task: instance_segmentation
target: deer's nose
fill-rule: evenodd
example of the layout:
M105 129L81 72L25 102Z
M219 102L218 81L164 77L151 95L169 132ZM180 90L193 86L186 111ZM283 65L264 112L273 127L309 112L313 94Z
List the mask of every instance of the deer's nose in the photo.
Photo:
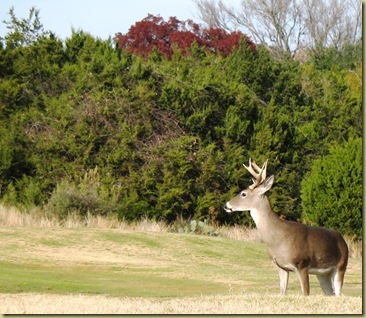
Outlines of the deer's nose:
M232 208L229 202L227 202L223 207L225 211L229 213L233 212Z

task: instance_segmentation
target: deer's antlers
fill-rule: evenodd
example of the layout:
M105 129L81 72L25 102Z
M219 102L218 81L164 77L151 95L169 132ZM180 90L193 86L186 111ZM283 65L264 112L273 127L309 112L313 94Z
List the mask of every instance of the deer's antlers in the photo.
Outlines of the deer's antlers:
M262 168L259 168L255 162L251 162L251 157L249 160L249 165L248 167L243 164L244 167L250 172L253 177L252 180L253 180L253 184L248 188L252 190L262 183L266 178L266 171L267 167L268 159L264 163Z

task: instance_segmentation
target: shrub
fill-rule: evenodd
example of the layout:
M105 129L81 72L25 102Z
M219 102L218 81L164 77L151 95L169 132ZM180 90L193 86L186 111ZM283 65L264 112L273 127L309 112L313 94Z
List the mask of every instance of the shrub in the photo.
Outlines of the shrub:
M85 174L78 182L66 180L57 185L48 202L44 207L47 213L56 217L61 220L66 219L69 214L75 214L80 216L95 215L106 215L117 209L117 203L118 191L112 191L112 194L105 190L100 180L100 177L97 166L96 168L88 171Z
M358 237L360 238L362 234L362 138L351 139L343 144L331 147L329 154L315 161L310 172L303 180L301 193L303 212L302 216L305 222L319 226L323 226L333 228L338 230L342 233Z

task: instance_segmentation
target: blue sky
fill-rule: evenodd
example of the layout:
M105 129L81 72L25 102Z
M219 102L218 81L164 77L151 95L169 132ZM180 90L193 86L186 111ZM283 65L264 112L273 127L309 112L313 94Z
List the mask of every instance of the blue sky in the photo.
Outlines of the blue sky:
M53 31L61 40L71 36L71 28L83 30L103 39L113 36L118 32L126 33L130 27L136 22L141 20L149 14L160 15L165 19L174 16L181 20L191 19L198 22L196 6L192 0L0 0L0 37L4 37L8 30L2 21L10 19L8 14L10 7L14 6L17 18L28 18L29 10L33 6L40 10L40 18L45 30ZM226 2L234 4L240 2L240 0L231 0Z

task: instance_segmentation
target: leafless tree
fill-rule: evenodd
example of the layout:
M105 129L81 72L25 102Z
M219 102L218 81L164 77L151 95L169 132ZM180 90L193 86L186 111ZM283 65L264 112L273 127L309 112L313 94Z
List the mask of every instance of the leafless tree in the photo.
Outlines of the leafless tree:
M361 40L362 26L362 0L242 0L239 7L228 6L223 0L194 0L197 6L199 18L210 27L222 28L230 31L239 29L252 38L255 42L265 45L278 57L294 57L297 51L303 48L309 48L317 51L325 47L333 46L339 48L348 43L353 44Z
M317 50L325 47L332 46L340 49L344 44L353 44L360 40L361 36L361 1L358 2L354 0L330 0L326 1L312 0L304 0L304 9L306 16L305 24L308 32L308 37L307 41Z
M229 31L233 31L234 29L232 22L232 16L228 14L228 8L221 0L217 1L213 0L194 0L199 12L199 18L210 27L223 29Z

